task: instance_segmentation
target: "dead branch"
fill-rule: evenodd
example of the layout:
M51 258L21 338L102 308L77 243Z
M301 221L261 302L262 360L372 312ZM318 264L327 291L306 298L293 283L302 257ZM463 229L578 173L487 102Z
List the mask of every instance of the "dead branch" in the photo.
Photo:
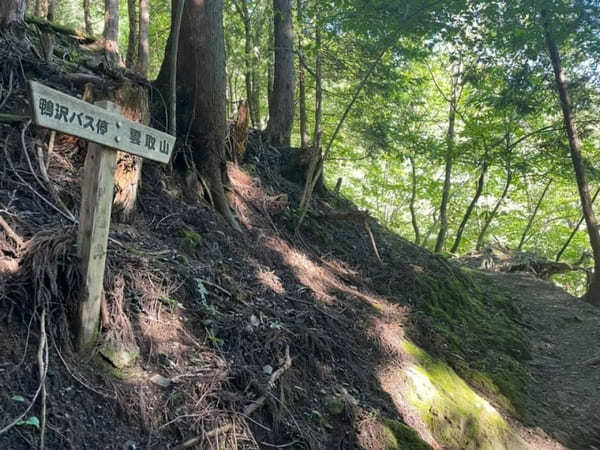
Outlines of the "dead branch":
M13 73L12 69L11 69L9 77L9 84L7 92L4 98L0 104L0 110L5 105L9 98L12 93L13 87Z
M175 450L180 450L192 447L203 441L205 439L217 436L221 434L226 433L233 429L234 425L231 423L216 428L201 435L192 438L175 448ZM285 355L285 360L282 366L273 373L268 381L266 391L267 393L274 387L276 382L292 365L292 360L289 351L289 346L286 346ZM260 397L244 409L243 414L245 416L249 416L264 405L267 398L267 394Z
M22 238L16 233L4 219L1 215L0 218L0 225L4 230L7 235L17 244L17 249L19 250L24 246L24 242Z

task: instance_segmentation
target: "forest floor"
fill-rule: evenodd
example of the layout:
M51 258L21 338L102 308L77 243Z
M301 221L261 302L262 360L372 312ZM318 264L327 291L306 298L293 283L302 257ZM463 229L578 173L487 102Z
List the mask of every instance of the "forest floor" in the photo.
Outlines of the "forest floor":
M251 133L248 151L241 165L228 164L230 201L244 232L232 230L204 197L190 190L183 173L166 171L152 163L144 164L137 211L131 224L111 223L100 348L83 358L72 351L67 320L78 298L76 227L58 211L78 213L82 167L86 152L84 143L60 134L51 152L46 145L48 134L24 122L0 123L3 175L0 182L0 321L0 448L14 450L38 448L40 435L40 360L46 368L46 449L172 449L197 435L200 449L363 449L368 450L429 449L589 449L598 444L598 367L592 359L598 354L598 313L549 284L523 275L489 274L466 268L417 246L368 218L381 260L376 257L370 237L361 220L339 220L340 211L350 218L360 216L355 204L325 191L316 198L301 230L295 232L302 177L289 163L298 152L265 146L258 131ZM62 65L45 63L33 52L0 46L0 82L13 88L0 113L28 115L25 77L74 95L81 95L83 87L68 80ZM111 345L138 357L127 367L118 367ZM46 308L47 365L38 350L43 334L40 317ZM6 432L3 428L26 410L23 420ZM42 167L51 180L51 186L41 180Z
M528 390L531 397L531 414L536 416L536 422L546 429L553 430L552 435L573 448L600 449L600 309L571 296L563 290L550 282L546 282L525 273L494 273L489 276L496 280L497 284L514 298L516 305L522 310L525 333L532 344L531 359L528 363L533 380Z

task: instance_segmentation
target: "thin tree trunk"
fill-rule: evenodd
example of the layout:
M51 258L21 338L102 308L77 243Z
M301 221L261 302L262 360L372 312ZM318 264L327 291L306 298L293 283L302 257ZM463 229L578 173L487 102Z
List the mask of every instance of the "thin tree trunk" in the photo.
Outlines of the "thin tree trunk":
M448 127L446 140L445 175L442 196L442 201L440 207L440 227L434 251L441 252L444 247L448 230L448 220L447 213L450 195L452 171L454 162L455 140L455 131L456 113L459 96L459 86L461 85L462 71L461 63L458 63L452 77L452 92L450 100Z
M590 194L581 153L582 145L578 132L574 115L572 111L567 86L567 77L562 65L559 50L552 36L548 25L545 10L543 13L546 42L554 70L556 86L558 90L566 129L581 202L594 259L594 274L587 293L585 299L595 305L600 305L600 235L598 229L598 222L594 213Z
M93 35L93 28L91 19L90 0L83 0L84 17L85 29L86 34L90 36Z
M521 251L528 233L529 233L539 209L553 180L551 178L546 185L543 191L536 204L527 224L522 235L517 249Z
M562 66L559 51L549 31L547 24L545 24L546 40L555 75L555 79L559 94L570 147L572 160L583 210L593 254L595 270L585 299L596 305L600 305L600 235L598 231L598 223L594 213L581 154L582 145L578 133L574 116L572 112L567 89L567 78Z
M306 93L305 70L301 60L301 57L299 53L298 60L298 71L299 93L299 103L300 115L299 119L300 131L301 149L305 150L308 146L307 113L306 108ZM303 45L303 33L304 29L303 20L303 0L297 0L297 20L299 29L298 30L298 51L302 53ZM317 29L319 28L317 24Z
M57 0L48 0L47 7L46 19L51 22L55 22L56 8L56 4Z
M170 105L169 126L168 128L171 135L176 136L177 134L177 66L179 47L180 32L185 0L173 0L172 7L172 26L171 30L172 38L172 45L168 54L169 62L169 91L170 95L169 100Z
M420 233L415 207L417 192L417 183L416 170L414 158L412 155L409 158L411 165L411 194L409 208L410 209L412 225L415 237L415 244L419 246L420 240Z
M138 40L138 27L137 18L138 16L136 4L136 0L128 0L129 33L127 54L126 57L126 67L130 69L134 68L137 62Z
M295 89L295 70L293 50L293 43L294 39L291 0L273 0L273 17L275 54L273 92L269 107L269 119L266 130L266 134L271 144L276 146L289 147L291 143L291 139L294 117Z
M119 65L120 60L118 44L119 26L119 0L105 0L105 14L103 38L104 38L105 56L109 64L115 66Z
M585 219L583 214L582 216L570 234L568 238L558 253L555 259L556 262L559 262L564 252L568 247ZM592 198L592 206L595 201L597 197L600 192L600 188L598 188Z
M150 5L149 0L140 0L139 5L139 45L137 67L137 73L146 79L148 76L149 52L149 23Z
M473 211L476 206L479 199L482 193L485 182L485 178L488 170L488 164L486 160L483 164L482 171L478 180L476 187L476 191L474 196L467 209L459 226L455 240L453 245L451 249L451 253L456 253L460 245L464 231Z
M42 0L36 0L35 5L35 13L36 17L43 17L43 7L44 1Z
M509 165L507 168L507 175L505 185L502 193L500 199L496 203L492 211L489 216L486 220L478 237L476 248L477 251L480 251L483 246L484 240L488 229L505 199L509 191L512 181L513 173Z

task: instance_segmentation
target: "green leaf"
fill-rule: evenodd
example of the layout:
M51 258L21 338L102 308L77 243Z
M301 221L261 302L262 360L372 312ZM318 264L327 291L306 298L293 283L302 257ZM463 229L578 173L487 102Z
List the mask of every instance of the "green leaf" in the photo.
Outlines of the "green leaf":
M23 396L19 395L14 395L16 396L11 397L11 401L12 400L16 402L21 402L21 403L25 402L25 398Z
M18 422L17 423L18 426L26 426L28 425L33 426L39 429L40 425L40 423L39 418L35 416L31 416L26 420L24 421L22 420Z

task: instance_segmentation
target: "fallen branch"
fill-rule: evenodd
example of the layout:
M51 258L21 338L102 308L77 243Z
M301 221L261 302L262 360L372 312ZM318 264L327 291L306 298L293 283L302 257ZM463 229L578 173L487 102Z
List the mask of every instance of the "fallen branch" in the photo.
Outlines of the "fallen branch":
M180 450L192 447L200 443L205 439L217 436L221 434L226 433L233 429L234 424L230 423L216 428L201 435L192 438L175 448L175 450ZM285 355L285 361L282 366L273 373L268 381L266 390L267 392L273 388L276 382L292 365L292 360L289 351L289 346L286 346ZM249 416L264 405L268 396L265 394L260 397L244 409L243 415Z

